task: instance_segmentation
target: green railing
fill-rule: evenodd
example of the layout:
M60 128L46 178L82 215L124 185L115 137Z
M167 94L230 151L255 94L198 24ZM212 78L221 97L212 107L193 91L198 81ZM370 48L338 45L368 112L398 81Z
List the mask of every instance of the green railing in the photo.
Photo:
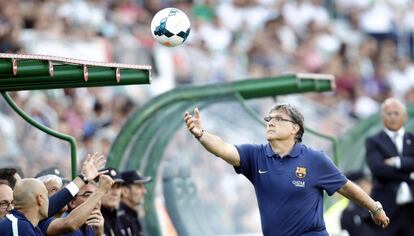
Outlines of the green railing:
M39 123L18 107L7 93L9 91L66 88L106 86L113 86L137 84L150 84L150 66L132 65L95 62L50 56L8 54L0 53L0 91L7 104L26 121L33 126L46 133L52 136L63 140L69 142L71 149L71 174L73 179L76 175L77 159L76 146L76 142L73 137L56 131Z

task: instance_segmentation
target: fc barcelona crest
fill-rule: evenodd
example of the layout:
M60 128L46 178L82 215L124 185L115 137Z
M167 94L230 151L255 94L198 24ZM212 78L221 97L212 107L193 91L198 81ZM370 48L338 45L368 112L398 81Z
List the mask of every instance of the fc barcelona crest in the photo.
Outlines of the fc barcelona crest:
M298 178L304 178L306 175L306 168L304 167L296 167L296 169L295 173Z

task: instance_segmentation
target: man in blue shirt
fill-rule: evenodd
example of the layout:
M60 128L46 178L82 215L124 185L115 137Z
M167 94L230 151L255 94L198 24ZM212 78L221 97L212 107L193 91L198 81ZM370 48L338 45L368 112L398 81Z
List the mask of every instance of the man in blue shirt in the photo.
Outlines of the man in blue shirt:
M31 212L36 210L36 204L28 204L24 201L30 202L34 201L28 197L32 196L26 191L32 190L41 191L36 189L39 183L42 185L41 190L46 189L46 198L48 197L48 193L46 187L40 180L34 179L25 179L21 181L24 186L30 186L28 187L20 187L24 193L22 194L18 191L14 190L13 196L15 203L15 210L12 210L0 224L0 232L8 232L4 235L17 235L14 233L21 233L20 230L28 230L19 235L45 235L48 228L54 218L46 218L49 216L53 216L57 213L73 198L80 188L99 175L105 173L105 171L102 172L98 171L105 163L106 161L102 155L95 154L91 155L89 154L83 163L81 173L70 183L64 188L52 196L48 200L45 217L38 217L37 221L30 220L35 213ZM20 223L24 225L17 230L15 228L20 226ZM22 198L19 196L26 196L26 198ZM26 219L26 217L30 217L30 219ZM26 207L30 207L27 210Z
M369 210L375 223L384 227L388 226L389 220L382 208L381 204L373 200L361 189L349 180L339 171L326 154L320 151L315 150L301 143L304 131L303 116L295 107L288 105L276 105L265 119L267 123L266 133L267 143L259 145L252 144L234 145L224 142L221 138L206 131L202 127L200 112L195 107L194 116L186 112L184 118L187 128L199 141L205 149L234 166L235 170L247 177L254 186L260 211L263 234L267 236L287 236L291 235L328 236L323 219L323 189L330 195L337 192Z
M40 220L45 219L48 215L48 210L49 202L47 189L42 182L36 179L28 178L30 179L23 179L17 183L14 189L14 199L15 209L11 211L11 214L6 215L6 218L0 222L0 231L3 236L32 235L43 235L42 231L37 226Z

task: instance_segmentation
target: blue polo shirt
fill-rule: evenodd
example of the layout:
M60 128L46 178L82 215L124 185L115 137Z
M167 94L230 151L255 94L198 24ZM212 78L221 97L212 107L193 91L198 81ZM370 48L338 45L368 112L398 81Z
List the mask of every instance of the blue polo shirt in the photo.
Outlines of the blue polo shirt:
M296 143L289 154L282 158L278 155L274 153L269 143L260 145L251 144L235 145L240 155L240 167L235 168L236 172L242 174L247 177L254 186L260 211L262 229L264 236L294 236L298 235L315 236L328 236L323 219L323 190L325 190L330 196L343 186L347 181L346 177L340 172L327 155L320 151L314 150L301 143Z
M23 235L26 236L42 236L44 235L42 231L37 227L34 227L30 221L26 218L22 212L16 210L12 210L4 219L0 221L0 234L3 236ZM13 231L17 232L17 234L13 234Z
M96 235L92 227L93 226L90 226L85 224L81 226L81 227L74 231L73 232L62 235L63 236L94 236ZM63 218L68 216L69 212L64 212L62 216Z
M80 228L78 229L73 232L67 234L61 235L64 236L94 236L96 235L92 227L88 225L84 225Z

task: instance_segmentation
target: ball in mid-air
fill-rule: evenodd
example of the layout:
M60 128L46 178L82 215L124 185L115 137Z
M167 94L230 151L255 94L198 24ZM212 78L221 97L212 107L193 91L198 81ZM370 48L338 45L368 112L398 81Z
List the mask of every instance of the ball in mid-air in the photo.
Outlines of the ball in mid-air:
M182 11L176 8L165 8L156 13L152 20L151 25L151 31L153 36L156 41L163 45L168 47L172 47L177 46L183 43L187 38L190 32L191 24L190 26L190 21L186 14Z

